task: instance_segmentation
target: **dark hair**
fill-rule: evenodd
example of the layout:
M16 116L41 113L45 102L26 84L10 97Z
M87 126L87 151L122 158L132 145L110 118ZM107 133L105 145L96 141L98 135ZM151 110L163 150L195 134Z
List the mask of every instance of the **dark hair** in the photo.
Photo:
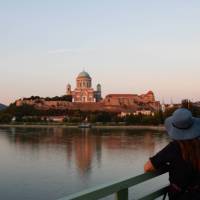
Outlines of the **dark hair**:
M200 139L193 139L191 140L179 140L178 143L181 149L182 156L185 161L189 161L193 165L194 169L200 171Z

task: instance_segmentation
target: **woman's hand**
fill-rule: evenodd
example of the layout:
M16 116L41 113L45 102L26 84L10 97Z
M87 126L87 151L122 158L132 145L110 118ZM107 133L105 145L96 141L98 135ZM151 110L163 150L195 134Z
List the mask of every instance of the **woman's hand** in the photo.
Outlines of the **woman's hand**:
M150 160L148 160L144 166L144 171L146 172L150 172L155 171L155 169Z

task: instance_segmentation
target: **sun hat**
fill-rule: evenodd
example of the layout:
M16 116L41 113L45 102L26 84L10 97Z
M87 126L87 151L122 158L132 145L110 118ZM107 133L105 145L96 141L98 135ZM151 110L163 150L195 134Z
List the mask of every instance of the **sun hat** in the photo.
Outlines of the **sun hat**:
M165 126L169 136L173 139L176 140L187 140L194 139L200 137L200 118L196 118L192 116L192 114L189 110L184 108L179 108L181 109L177 109L173 114L173 115L165 120Z

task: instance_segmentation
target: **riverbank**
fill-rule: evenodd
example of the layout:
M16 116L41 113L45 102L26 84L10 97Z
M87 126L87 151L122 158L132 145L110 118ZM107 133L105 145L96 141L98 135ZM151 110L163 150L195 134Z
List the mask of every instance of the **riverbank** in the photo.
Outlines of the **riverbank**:
M136 130L134 129L141 130L153 130L164 131L165 129L163 125L158 126L148 125L92 125L92 129L116 129L121 130L119 129L125 130L123 129L130 130ZM17 128L78 128L78 125L74 125L58 124L0 124L0 128L10 128L8 127Z

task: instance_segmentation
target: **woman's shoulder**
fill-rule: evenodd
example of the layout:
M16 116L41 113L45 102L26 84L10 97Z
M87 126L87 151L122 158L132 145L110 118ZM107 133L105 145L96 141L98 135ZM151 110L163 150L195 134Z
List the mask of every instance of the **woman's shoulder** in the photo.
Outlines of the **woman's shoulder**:
M153 165L156 169L162 168L164 166L168 165L168 163L173 163L181 159L180 149L178 143L175 141L171 141L162 149L155 155L152 157L150 159Z
M180 146L178 142L179 141L173 140L171 141L170 141L168 145L167 144L165 148L169 150L170 151L171 151L175 152L180 153L180 149L181 151Z
M170 157L175 157L179 155L180 155L180 149L179 145L177 141L173 140L174 141L171 141L156 154L157 156L161 157L165 156Z
M170 142L164 146L163 149L174 149L175 147L175 149L179 147L178 141L174 140L170 140L172 141L168 141Z

